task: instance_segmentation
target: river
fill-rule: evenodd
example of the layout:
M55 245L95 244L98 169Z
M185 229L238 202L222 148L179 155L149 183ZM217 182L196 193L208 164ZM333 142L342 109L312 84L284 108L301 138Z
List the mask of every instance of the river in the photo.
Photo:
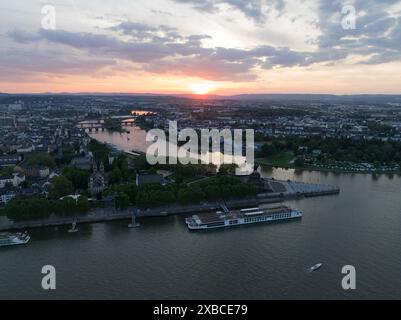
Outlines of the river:
M68 234L66 228L53 228L31 231L32 241L26 246L0 249L0 299L7 299L246 299L346 299L401 298L401 179L398 175L386 176L340 174L274 169L263 167L262 176L341 186L340 195L291 201L287 203L304 211L304 217L301 221L273 224L266 224L203 232L190 232L185 225L183 216L141 219L141 227L137 229L127 229L128 221L82 225L77 234ZM41 289L41 270L44 265L53 265L57 272L57 290L49 292ZM357 273L357 290L346 291L341 288L341 270L344 265L354 265ZM325 264L320 271L311 274L307 269L318 262Z

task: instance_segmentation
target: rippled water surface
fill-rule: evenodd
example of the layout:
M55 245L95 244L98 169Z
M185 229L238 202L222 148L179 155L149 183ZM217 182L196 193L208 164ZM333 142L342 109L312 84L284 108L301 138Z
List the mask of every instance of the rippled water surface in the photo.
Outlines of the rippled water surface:
M147 219L141 219L142 228L129 230L125 222L80 226L80 233L69 235L63 227L32 231L32 241L26 246L0 249L0 298L34 298L91 299L96 298L115 299L270 299L293 298L298 299L315 298L319 299L334 298L401 298L401 180L399 176L380 176L298 172L263 168L263 175L277 178L338 185L342 191L340 195L294 201L288 203L303 210L305 215L301 221L240 227L231 229L196 233L187 231L183 216ZM57 290L51 293L41 290L41 267L49 264L55 266L57 271ZM357 291L347 292L341 288L341 267L350 264L357 268ZM325 263L322 270L311 274L306 269L319 262Z

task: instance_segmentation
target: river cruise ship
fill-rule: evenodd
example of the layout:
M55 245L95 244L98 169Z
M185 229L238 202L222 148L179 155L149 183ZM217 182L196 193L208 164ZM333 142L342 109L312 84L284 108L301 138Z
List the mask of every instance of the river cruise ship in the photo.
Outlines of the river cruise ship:
M278 207L262 209L258 208L251 208L234 211L224 212L220 211L209 213L205 213L194 215L186 219L186 223L190 230L201 230L230 227L249 224L263 223L281 221L302 218L303 214L300 210L285 206L278 206Z
M26 233L17 233L13 234L0 234L0 247L11 246L18 245L22 245L27 244L30 240L30 236Z

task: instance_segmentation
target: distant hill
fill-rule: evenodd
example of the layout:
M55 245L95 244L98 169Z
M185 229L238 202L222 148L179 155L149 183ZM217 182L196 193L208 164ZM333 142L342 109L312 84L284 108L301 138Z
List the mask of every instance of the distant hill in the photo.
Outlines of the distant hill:
M174 94L142 93L101 93L91 92L71 93L67 92L57 93L45 92L47 93L27 94L14 94L0 93L0 97L4 98L8 97L27 96L81 96L128 97L162 99L170 99L174 98L204 100L222 100L267 102L298 103L356 103L367 104L371 103L380 104L390 103L401 104L401 95L368 94L354 95L313 94L243 94L227 96L217 95Z
M239 94L241 95L236 95L230 96L231 99L238 100L322 100L331 99L336 97L335 95L323 94Z
M372 95L368 94L362 95L341 95L319 94L244 94L240 95L236 95L225 98L236 100L247 101L283 101L294 102L298 101L307 102L337 102L335 103L348 102L375 103L388 102L401 102L401 95Z

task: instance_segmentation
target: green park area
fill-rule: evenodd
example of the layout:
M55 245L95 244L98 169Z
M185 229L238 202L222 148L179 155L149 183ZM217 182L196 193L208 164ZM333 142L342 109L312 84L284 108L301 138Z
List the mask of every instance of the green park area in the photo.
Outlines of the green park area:
M280 167L285 168L294 166L293 162L295 157L294 153L290 151L291 152L283 152L262 158L257 158L255 162L259 164L266 165Z
M255 156L256 162L258 164L284 168L291 168L321 171L374 173L381 172L400 172L401 160L401 143L397 141L361 140L316 137L312 138L308 138L286 137L281 139L274 139L265 143Z

